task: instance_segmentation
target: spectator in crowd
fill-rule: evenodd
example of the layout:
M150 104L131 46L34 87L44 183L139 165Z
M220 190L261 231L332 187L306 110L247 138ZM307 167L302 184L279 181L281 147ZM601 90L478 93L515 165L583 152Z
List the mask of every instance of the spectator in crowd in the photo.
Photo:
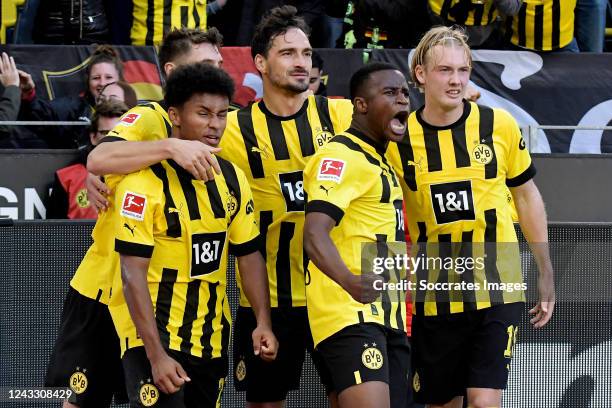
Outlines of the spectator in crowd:
M110 99L102 101L96 105L91 124L89 135L90 144L81 151L79 162L56 171L54 183L47 207L47 219L97 219L97 209L89 202L85 183L88 173L85 165L87 156L93 147L97 145L118 122L121 116L128 110L128 106L119 100Z
M508 17L506 25L506 36L509 40L511 49L526 49L539 52L561 51L570 52L580 52L574 34L574 12L576 5L576 0L540 0L536 2L529 1L523 3L520 13L513 17Z
M327 96L327 90L326 85L323 80L323 70L324 62L320 55L317 52L313 51L312 56L312 67L310 72L309 83L309 89L316 95Z
M116 82L123 79L123 65L115 49L107 45L101 45L94 52L87 67L87 89L82 95L63 97L48 101L38 97L36 92L35 85L30 75L23 72L21 77L22 85L22 105L20 116L22 120L57 121L70 121L87 120L91 117L96 99L103 87L109 83ZM88 133L86 127L68 126L48 126L37 129L38 135L44 139L51 148L75 148L85 146L88 142Z
M33 39L35 43L46 44L84 44L105 43L109 42L109 28L103 0L84 0L78 1L57 0L53 1L40 1L33 27Z
M406 0L384 1L374 0L353 0L348 2L344 31L344 48L366 48L370 49L389 48L410 48L415 46L424 32L429 28L426 9L422 1Z
M208 16L216 14L225 6L227 0L192 1L154 0L135 0L131 1L119 0L106 0L109 13L114 18L109 21L113 44L152 45L160 45L165 35L174 28L194 28L206 30Z
M0 82L3 88L0 94L0 121L16 121L19 110L20 104L19 75L14 59L3 52L0 59ZM0 140L5 138L10 132L9 128L0 125Z
M501 27L502 16L515 16L521 8L522 0L482 0L478 1L468 0L428 0L428 9L433 25L444 25L451 26L456 24L464 27L471 47L498 48L502 45Z
M100 103L101 101L110 100L119 101L125 103L129 109L137 105L138 101L136 94L134 90L130 84L124 81L119 81L117 82L109 83L103 87L97 99L96 103Z
M576 5L575 14L575 35L580 52L603 52L604 44L606 21L606 9L608 4L608 0L578 0Z

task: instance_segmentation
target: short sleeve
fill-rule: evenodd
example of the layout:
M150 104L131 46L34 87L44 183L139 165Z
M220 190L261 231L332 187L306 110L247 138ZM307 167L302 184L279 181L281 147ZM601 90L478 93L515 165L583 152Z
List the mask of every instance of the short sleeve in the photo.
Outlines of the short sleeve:
M101 142L120 141L147 141L158 140L167 137L167 125L162 114L153 108L148 106L136 106L124 114L118 123Z
M334 128L336 134L341 133L347 130L350 126L352 119L353 110L353 106L351 101L347 99L328 99L330 106L330 113L332 117Z
M160 210L163 214L163 205L161 201L161 185L157 186L157 180L152 177L150 169L146 169L137 173L133 173L123 178L117 185L115 189L115 197L117 216L115 228L115 250L121 254L148 258L152 256L154 245L154 231L157 230Z
M495 114L499 114L508 136L508 155L507 159L508 166L506 176L506 183L508 187L516 187L521 185L533 178L536 174L536 170L533 164L528 150L525 141L522 136L518 125L513 117L507 112L499 109Z
M341 145L333 143L327 145L316 154L309 162L304 171L304 185L308 200L305 213L320 212L327 214L339 224L348 206L359 194L363 187L363 180L359 179L359 170L355 164L360 161L351 157L351 153Z
M229 227L229 249L230 253L236 256L243 256L254 252L260 249L260 233L256 221L255 214L255 210L252 192L243 172L236 168L241 194L241 201L240 206Z

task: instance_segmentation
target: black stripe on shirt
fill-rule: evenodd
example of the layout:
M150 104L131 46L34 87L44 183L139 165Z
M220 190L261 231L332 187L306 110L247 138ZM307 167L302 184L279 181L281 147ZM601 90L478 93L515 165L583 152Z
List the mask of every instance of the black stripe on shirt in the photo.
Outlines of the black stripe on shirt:
M321 96L315 96L315 103L319 118L321 124L324 131L327 131L335 135L335 130L330 115L328 103L328 98Z
M191 352L191 335L193 324L197 317L197 313L199 304L199 296L200 286L203 281L199 279L197 279L188 283L187 287L186 302L183 315L183 319L181 327L178 330L178 335L181 339L180 350L185 353L190 354Z
M442 164L440 148L438 136L438 131L430 128L426 126L423 126L424 138L426 152L428 164L428 172L433 172L442 170Z
M309 122L308 115L305 113L295 118L295 122L297 130L301 151L303 157L307 157L313 155L315 151L313 139L313 134L311 126Z
M180 13L181 27L188 27L188 15L189 7L187 6L180 6Z
M416 273L416 283L417 287L415 299L415 312L420 315L424 315L424 304L426 297L426 290L420 289L419 284L422 280L427 280L428 271L426 265L422 263L420 268L417 268ZM427 244L428 240L426 222L417 222L419 232L416 240L418 245L418 249L417 258L421 258L424 263L427 257Z
M496 246L497 240L497 218L496 209L489 209L484 212L486 226L485 227L485 276L488 283L495 283L499 284L501 281L499 271L497 267L497 250ZM489 296L491 305L503 304L503 293L499 290L490 289L489 292Z
M225 207L221 198L218 187L216 183L216 179L214 179L206 182L205 184L211 206L211 208L216 219L220 218L224 218L226 214L225 211Z
M485 5L483 4L474 4L473 7L474 7L473 16L473 26L482 26L483 24L482 17L483 19Z
M154 246L135 243L124 241L119 239L115 239L115 251L119 253L124 255L135 256L143 258L151 258L153 252Z
M485 106L478 105L478 107L480 114L479 128L480 142L486 144L491 149L493 156L491 161L485 165L485 179L489 179L497 177L497 160L494 143L493 142L494 114L493 109Z
M282 221L280 227L280 232L276 265L277 296L278 302L278 307L292 307L291 271L290 257L291 241L294 235L295 227L295 223Z
M540 4L541 5L535 5L534 9L534 46L533 46L535 50L543 50L544 21L544 6Z
M198 1L197 0L193 0L192 4L193 10L194 26L194 27L199 28L200 26L200 18L199 14L197 10L197 5Z
M254 132L252 116L252 105L250 105L238 111L237 116L240 132L243 138L250 170L252 174L253 178L265 178L261 154L256 151L252 148L259 149L258 141Z
M241 192L237 174L235 167L229 162L223 159L218 158L219 165L225 180L225 182L229 190L233 195L236 199L237 203L237 210L231 217L232 221L233 219L240 209L242 204L241 197Z
M155 308L156 321L158 330L163 344L167 347L169 343L169 333L167 327L169 320L174 288L178 275L178 270L175 269L163 268L162 275L158 288L158 293Z
M260 211L260 218L259 222L261 241L260 239L261 245L261 253L265 261L267 258L267 247L266 245L268 229L271 224L272 224L273 220L273 211Z
M218 282L209 284L209 298L207 304L207 311L204 319L203 332L200 340L203 351L203 358L212 358L212 346L211 342L213 333L214 333L213 324L217 312L216 308L217 300L217 287L220 286Z
M462 231L462 239L461 248L459 252L459 257L466 259L473 259L473 231ZM464 308L464 311L471 311L477 309L475 291L466 289L467 290L462 291L462 296ZM465 270L460 276L462 281L467 283L465 284L474 284L474 272L473 268L466 268Z
M409 135L400 142L397 145L399 152L400 157L404 175L404 180L411 191L417 191L418 187L416 181L416 164L414 161L414 154Z
M172 0L164 0L163 5L163 27L162 27L164 36L168 31L170 31L172 24Z
M156 7L155 4L155 0L148 0L147 3L146 27L147 32L146 33L145 41L145 45L153 45L154 32L154 28L155 24L154 19L155 18L154 13Z
M467 149L467 142L465 128L465 120L459 126L455 127L451 130L452 134L453 145L455 157L455 163L457 168L465 167L469 167L471 164L470 157L469 153Z
M526 47L526 30L527 8L527 3L523 2L520 10L517 16L518 20L518 45L522 47Z
M164 213L167 225L167 236L175 238L182 236L182 231L178 212L170 212L170 208L177 208L170 193L168 177L165 168L159 162L151 167L151 169L156 176L162 181L164 195L165 197Z
M168 162L171 166L176 171L178 179L186 201L190 218L190 220L200 220L201 216L198 203L196 190L193 184L193 176L172 160L168 160Z
M438 315L446 314L450 314L450 290L436 290L434 294L436 301L436 309ZM438 239L438 249L439 251L438 255L440 259L444 260L452 256L451 245L451 234L439 234ZM437 283L445 284L449 282L449 272L442 264L439 273Z
M381 303L383 311L384 325L387 327L391 327L391 303L388 291L381 291ZM388 258L389 254L388 252L387 235L383 234L376 234L376 239L377 257L380 259L384 259ZM380 276L384 282L390 282L390 272L388 268L384 267L381 275Z
M560 33L561 9L560 0L553 0L552 9L552 25L551 40L552 50L556 50L556 49L560 48Z
M267 115L265 115L269 135L274 154L275 160L286 160L290 159L287 143L283 129L282 122L271 117Z

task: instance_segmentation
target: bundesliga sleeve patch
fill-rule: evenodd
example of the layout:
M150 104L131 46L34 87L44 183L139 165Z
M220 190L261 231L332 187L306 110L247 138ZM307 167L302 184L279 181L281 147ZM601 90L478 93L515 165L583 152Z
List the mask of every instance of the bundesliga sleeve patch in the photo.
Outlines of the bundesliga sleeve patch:
M330 159L326 158L321 161L318 173L317 180L340 182L344 171L345 165L345 161L336 159Z
M120 123L125 124L123 125L129 126L133 125L140 117L142 115L135 113L127 113L120 121Z
M146 197L142 195L127 191L126 192L122 201L121 214L122 216L140 221L144 220L144 216L146 207Z

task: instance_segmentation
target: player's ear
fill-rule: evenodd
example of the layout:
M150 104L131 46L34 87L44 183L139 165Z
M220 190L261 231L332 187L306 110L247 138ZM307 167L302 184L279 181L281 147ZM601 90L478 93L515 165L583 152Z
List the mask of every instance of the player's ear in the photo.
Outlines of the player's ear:
M367 105L365 98L359 96L354 98L353 103L355 109L358 113L363 114L367 113L368 108Z
M267 65L265 59L261 54L257 54L254 59L254 62L257 70L262 74L266 72L267 70Z
M425 68L425 66L423 65L416 65L415 68L415 76L419 84L424 84L425 82L424 74Z
M176 65L172 62L166 62L163 67L166 78L168 78L171 73L176 67Z
M168 112L169 118L174 127L180 127L180 116L177 108L172 106L168 108Z

